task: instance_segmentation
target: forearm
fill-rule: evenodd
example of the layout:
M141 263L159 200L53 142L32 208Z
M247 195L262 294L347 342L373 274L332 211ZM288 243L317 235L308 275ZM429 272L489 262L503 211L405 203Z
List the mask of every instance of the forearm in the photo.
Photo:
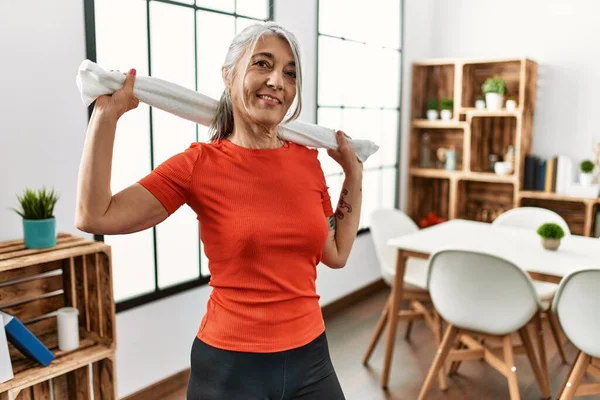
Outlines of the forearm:
M76 214L76 224L79 226L104 215L110 204L112 197L110 185L113 150L117 118L95 107L87 129L78 178Z
M362 199L362 171L352 175L346 175L342 188L339 201L335 213L335 220L336 226L335 239L339 263L345 265L350 253L357 234L360 218Z

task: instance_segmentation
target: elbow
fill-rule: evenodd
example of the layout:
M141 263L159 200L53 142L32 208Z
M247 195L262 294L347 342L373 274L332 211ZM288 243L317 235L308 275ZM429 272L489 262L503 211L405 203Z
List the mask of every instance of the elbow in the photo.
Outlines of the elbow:
M346 265L346 260L333 260L325 264L327 265L327 266L333 269L341 269L345 267Z
M85 218L80 215L76 215L75 222L75 227L80 231L92 234L97 234L96 230L93 223L87 218Z

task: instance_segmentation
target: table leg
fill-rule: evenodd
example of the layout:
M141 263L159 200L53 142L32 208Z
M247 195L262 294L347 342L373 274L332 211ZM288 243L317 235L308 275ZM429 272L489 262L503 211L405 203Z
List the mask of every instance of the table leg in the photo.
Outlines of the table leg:
M389 306L389 312L387 320L387 337L383 372L381 384L382 388L387 388L388 384L396 337L398 318L399 307L403 296L404 280L404 276L407 257L402 250L398 250L396 264L396 272L392 287L391 303Z

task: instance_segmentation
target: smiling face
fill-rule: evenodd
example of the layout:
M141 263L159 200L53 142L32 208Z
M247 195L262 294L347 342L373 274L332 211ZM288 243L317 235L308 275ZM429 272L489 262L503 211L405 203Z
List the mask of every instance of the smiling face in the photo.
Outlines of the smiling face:
M296 96L296 67L292 50L286 40L274 35L267 34L259 38L251 56L247 55L240 60L240 64L247 61L247 69L245 77L241 76L244 71L243 65L238 65L232 81L226 83L230 91L233 105L235 118L242 118L250 124L256 123L269 128L274 127L281 123L290 107L293 103ZM243 78L243 89L239 83Z

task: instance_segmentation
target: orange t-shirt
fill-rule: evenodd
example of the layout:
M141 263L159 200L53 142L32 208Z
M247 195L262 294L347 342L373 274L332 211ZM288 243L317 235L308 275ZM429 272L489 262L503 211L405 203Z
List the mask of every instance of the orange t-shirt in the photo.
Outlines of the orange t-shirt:
M200 224L200 235L209 263L212 291L197 336L209 345L226 350L250 352L275 352L299 347L312 341L324 331L324 323L316 292L316 267L320 261L328 232L326 217L333 215L331 202L316 150L290 142L278 149L250 149L239 146L226 139L210 143L193 143L189 148L165 161L139 182L159 200L170 215L186 202L196 213Z

